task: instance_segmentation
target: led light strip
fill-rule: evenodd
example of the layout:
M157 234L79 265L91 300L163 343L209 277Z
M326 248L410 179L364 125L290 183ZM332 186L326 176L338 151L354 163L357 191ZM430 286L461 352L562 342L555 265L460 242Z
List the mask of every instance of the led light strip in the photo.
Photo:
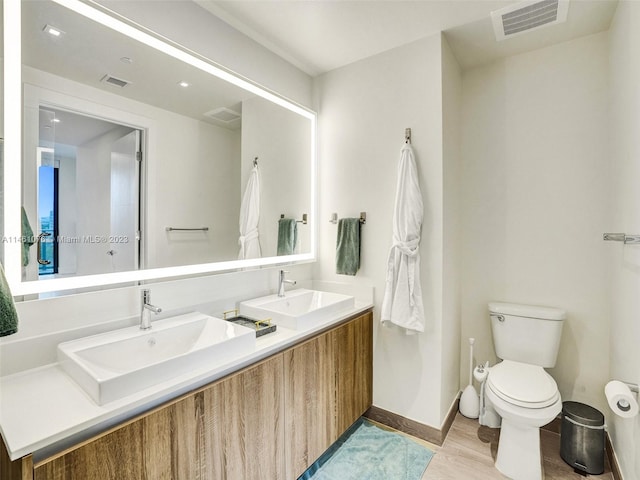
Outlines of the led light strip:
M53 0L54 2L103 25L175 58L257 95L305 117L311 119L315 114L276 95L271 93L252 83L237 77L232 74L159 39L90 6L78 0Z
M21 211L21 182L15 180L22 178L21 165L22 153L21 149L22 127L21 40L21 1L3 1L4 32L4 177L3 181L4 203L4 237L3 241L4 251L4 263L7 279L13 290L21 281L21 244L18 240L21 235Z

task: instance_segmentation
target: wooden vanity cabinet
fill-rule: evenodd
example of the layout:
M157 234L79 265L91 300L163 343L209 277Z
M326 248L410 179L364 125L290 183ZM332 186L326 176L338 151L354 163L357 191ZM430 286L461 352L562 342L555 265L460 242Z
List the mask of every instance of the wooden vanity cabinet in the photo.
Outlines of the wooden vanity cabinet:
M334 338L336 365L336 370L337 430L340 435L345 431L372 405L373 387L373 336L372 313L369 312L337 328L331 332Z
M372 315L370 311L247 368L182 397L35 465L32 476L36 480L165 480L215 480L219 479L238 480L294 480L326 450L372 403Z
M277 355L239 373L226 378L170 404L155 410L138 419L116 428L36 466L34 470L34 480L106 480L219 479L284 478L284 460L282 446L284 441L282 355Z
M285 448L288 479L296 479L372 405L372 313L368 312L330 331L284 352L286 423L286 444Z
M288 479L296 479L337 439L336 414L335 347L331 331L284 352L286 415L286 446L285 450Z

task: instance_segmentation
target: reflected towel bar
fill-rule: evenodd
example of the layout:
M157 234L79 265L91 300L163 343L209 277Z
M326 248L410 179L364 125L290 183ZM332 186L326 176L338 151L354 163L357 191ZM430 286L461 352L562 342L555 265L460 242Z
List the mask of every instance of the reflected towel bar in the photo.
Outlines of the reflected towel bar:
M302 220L296 220L297 223L301 223L306 225L308 222L308 216L305 212L302 216ZM280 215L280 219L284 219L286 215L282 214Z
M640 235L628 235L624 233L603 233L603 240L608 241L617 241L622 242L625 244L640 244Z
M166 227L165 226L165 230L168 232L175 231L208 231L210 227L206 227L186 228Z

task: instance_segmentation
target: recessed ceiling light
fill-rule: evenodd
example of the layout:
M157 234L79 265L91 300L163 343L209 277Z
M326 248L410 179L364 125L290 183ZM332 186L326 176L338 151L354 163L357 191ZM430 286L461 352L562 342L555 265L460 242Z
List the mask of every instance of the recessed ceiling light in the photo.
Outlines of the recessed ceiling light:
M53 118L52 121L54 123L59 123L62 121L58 118Z
M44 26L43 31L44 31L55 37L61 37L65 32L58 28L48 24Z
M178 84L180 87L186 88L190 86L190 83L189 83L185 81L182 81L178 82Z

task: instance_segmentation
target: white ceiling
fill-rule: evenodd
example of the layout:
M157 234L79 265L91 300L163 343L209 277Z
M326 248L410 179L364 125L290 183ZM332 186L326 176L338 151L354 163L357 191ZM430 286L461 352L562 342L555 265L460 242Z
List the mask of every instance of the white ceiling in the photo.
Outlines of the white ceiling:
M101 90L231 129L239 129L239 123L223 124L204 115L208 111L223 107L240 110L239 102L254 96L249 92L116 32L100 25L54 2L29 1L23 3L22 43L22 64ZM106 74L130 82L126 87L119 88L102 81ZM55 26L65 32L61 37L55 38L45 32L43 28L47 24ZM184 80L191 84L188 88L182 88L177 83ZM58 137L63 133L63 126L59 124L56 133ZM130 58L127 63L122 58Z
M465 68L502 56L514 54L607 29L618 0L571 0L568 23L533 32L502 42L496 42L491 29L490 12L518 2L513 0L419 0L415 1L389 0L194 0L201 6L309 74L315 76L356 61L442 31L448 31L447 37L461 65Z

